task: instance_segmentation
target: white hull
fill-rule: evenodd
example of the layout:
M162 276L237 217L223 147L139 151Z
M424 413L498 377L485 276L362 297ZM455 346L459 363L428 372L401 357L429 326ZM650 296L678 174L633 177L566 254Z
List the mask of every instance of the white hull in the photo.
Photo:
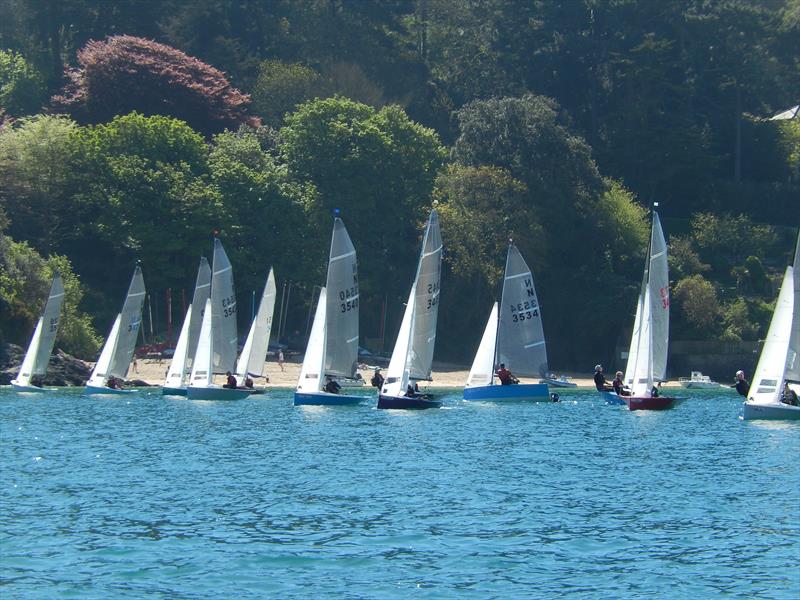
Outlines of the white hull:
M681 386L687 389L708 389L719 388L720 384L716 382L700 382L688 380L681 380L679 382Z
M783 404L756 404L749 402L743 402L742 415L743 420L800 420L800 407Z
M58 391L54 388L47 388L30 385L19 384L12 381L11 386L14 391L28 393L34 393L53 392Z

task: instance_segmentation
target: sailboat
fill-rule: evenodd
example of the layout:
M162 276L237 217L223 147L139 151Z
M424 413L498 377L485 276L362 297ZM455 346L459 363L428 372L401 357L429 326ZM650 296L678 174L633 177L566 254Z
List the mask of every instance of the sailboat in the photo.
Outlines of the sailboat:
M145 300L145 288L141 269L138 265L134 271L122 310L117 316L102 349L98 360L85 387L87 394L132 394L135 390L126 390L108 387L110 379L124 379L127 375L133 354L141 323L142 308Z
M276 297L276 284L273 269L271 268L261 297L258 310L253 320L235 371L235 375L240 384L250 377L262 377L271 329ZM257 389L252 393L263 393L263 389Z
M503 287L500 305L494 304L465 386L464 400L513 401L546 401L550 399L547 383L500 385L495 381L495 365L504 364L516 375L534 377L548 373L546 348L542 324L541 313L534 286L531 271L516 246L510 242L508 249Z
M430 380L437 325L441 268L442 244L437 211L431 210L423 240L417 272L411 288L383 387L379 395L378 408L391 409L416 409L435 408L441 406L441 402L427 395L413 392L417 381Z
M187 396L187 377L196 352L200 330L203 311L206 301L210 297L211 279L211 269L205 257L201 257L192 303L188 307L169 369L162 388L162 395L172 395Z
M194 400L230 400L248 397L253 391L239 388L231 389L213 384L214 374L223 374L233 371L237 353L236 299L234 289L232 266L219 239L215 238L212 271L210 298L206 300L199 336L190 379L187 389L187 398Z
M743 403L742 416L743 420L763 419L786 420L800 420L800 407L782 403L781 399L785 384L796 393L800 394L800 277L795 276L794 269L800 262L800 236L799 234L792 266L787 266L774 312L754 376L747 400Z
M48 389L31 384L32 376L45 374L53 348L57 332L61 310L65 294L61 276L57 272L53 279L47 301L43 312L38 321L16 379L11 381L12 388L17 391L28 392L37 392L48 391Z
M327 392L322 389L325 384L324 377L337 378L343 377L352 378L357 370L357 358L359 334L359 297L356 252L341 218L335 217L328 263L326 286L321 290L294 400L294 405L335 405L358 404L364 397Z
M605 399L612 404L626 404L630 410L661 410L670 408L678 401L677 397L653 395L654 383L665 379L667 360L669 329L669 308L670 304L667 253L666 243L658 214L653 210L653 219L647 259L644 270L625 373L625 382L631 391L631 396L619 396L610 392L602 392Z

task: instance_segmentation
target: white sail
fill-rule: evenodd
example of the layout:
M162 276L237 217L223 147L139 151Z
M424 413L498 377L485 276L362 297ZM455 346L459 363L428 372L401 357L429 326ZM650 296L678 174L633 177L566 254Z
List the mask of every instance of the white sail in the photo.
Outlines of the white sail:
M107 374L120 378L126 378L130 366L139 332L142 318L142 310L146 293L141 268L136 266L120 316L120 324L118 338Z
M799 233L793 261L793 313L788 352L786 359L785 379L796 382L800 381L800 276L796 275L796 271L800 263L800 235Z
M119 333L122 315L118 314L106 339L97 362L93 370L87 383L88 386L101 387L105 386L110 374L109 370L112 360L119 338Z
M213 373L223 373L234 370L238 349L236 303L232 267L220 241L215 237L212 276L211 297L213 316L212 322L213 350Z
M442 244L437 211L432 210L426 228L414 287L416 295L415 299L411 342L407 364L411 379L422 380L430 380L436 334L440 288Z
M53 279L47 301L43 312L38 321L21 366L19 374L14 382L21 385L29 385L32 376L46 373L50 357L55 342L64 295L63 283L60 275L56 274Z
M330 250L326 285L327 293L327 334L325 364L325 373L336 376L353 377L357 370L357 364L359 333L359 291L355 248L341 219L335 218Z
M793 267L787 267L770 325L753 378L749 396L749 401L755 404L772 404L779 403L781 394L789 347L795 301L794 290L794 278Z
M207 299L210 298L211 286L211 269L206 258L201 256L194 292L191 304L190 327L188 337L186 369L191 369L198 342L202 321Z
M264 366L272 324L276 294L276 287L274 273L271 268L259 303L259 307L251 326L236 367L236 378L242 381L249 376L260 377L263 373Z
M209 298L206 302L206 306L203 312L203 318L199 336L197 349L189 383L190 387L208 387L212 384L213 378L213 348L214 342L212 328L212 313L211 304L212 300Z
M638 298L636 311L629 349L624 378L624 382L628 387L632 387L634 380L634 371L638 358L638 348L641 335L643 308L645 297L645 290L647 285L649 262L649 248L648 248L643 277Z
M320 294L308 343L297 387L297 392L312 393L321 392L325 361L326 333L326 315L327 309L326 288L322 288Z
M650 291L652 342L652 368L653 378L658 381L665 380L667 362L669 331L669 312L670 302L667 249L658 214L654 212L650 248L648 287Z
M164 387L176 388L180 388L184 387L184 380L186 372L186 365L188 353L189 335L192 325L191 321L192 317L192 305L190 304L187 310L186 314L175 349L164 383Z
M381 393L393 396L400 396L404 394L409 381L409 372L407 368L408 357L413 327L416 293L415 286L412 286L406 307L387 371L385 382Z
M477 351L467 380L466 387L487 386L492 384L494 373L496 344L498 328L498 303L495 301Z
M499 312L497 351L497 364L503 363L513 372L518 375L534 377L544 376L548 371L547 356L540 309L533 282L531 271L516 247L512 243L508 249L503 288Z

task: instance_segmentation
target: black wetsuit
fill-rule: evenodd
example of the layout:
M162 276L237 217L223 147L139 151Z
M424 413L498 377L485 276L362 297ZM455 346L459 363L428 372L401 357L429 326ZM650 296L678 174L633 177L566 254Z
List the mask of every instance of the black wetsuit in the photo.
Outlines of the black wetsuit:
M608 391L607 383L604 376L601 372L596 372L594 376L594 380L596 387L597 391Z
M738 380L734 387L735 387L738 393L743 397L747 397L750 387L750 383L745 379L741 379L743 380Z

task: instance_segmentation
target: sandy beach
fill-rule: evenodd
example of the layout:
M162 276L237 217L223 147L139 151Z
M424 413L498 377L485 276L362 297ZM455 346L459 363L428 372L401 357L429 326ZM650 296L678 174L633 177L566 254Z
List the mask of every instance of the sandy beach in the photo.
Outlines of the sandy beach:
M283 371L275 361L269 359L265 364L264 374L270 379L266 387L295 387L299 378L302 361L302 356L290 358L284 363ZM169 359L138 359L129 371L128 379L140 379L152 385L162 385L169 365ZM469 367L439 363L434 363L434 370L432 374L433 381L430 385L436 387L463 387L469 372ZM566 373L570 380L580 387L593 388L593 379L585 373L577 374ZM359 372L368 385L375 367L361 364ZM665 387L679 387L677 381L664 383ZM538 382L538 380L522 378L521 382L526 383ZM259 386L264 386L266 382L262 379L255 382ZM219 377L219 383L223 383L223 378ZM613 379L613 374L607 377ZM384 373L386 368L381 368Z

